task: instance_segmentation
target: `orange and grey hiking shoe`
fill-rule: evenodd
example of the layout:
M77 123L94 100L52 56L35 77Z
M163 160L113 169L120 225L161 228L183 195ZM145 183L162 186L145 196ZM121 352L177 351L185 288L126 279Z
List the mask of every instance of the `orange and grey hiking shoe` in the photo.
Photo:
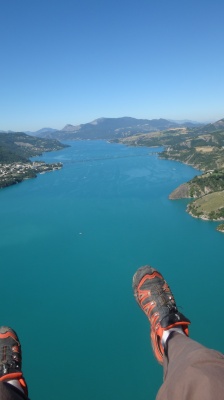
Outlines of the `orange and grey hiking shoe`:
M184 333L188 336L188 326L190 322L185 316L178 311L173 295L168 285L161 274L156 270L149 266L145 266L138 269L133 278L133 283L134 295L138 304L147 316L151 325L151 340L153 351L158 362L162 364L163 362L164 349L161 340L164 331L175 327L182 327Z
M22 364L22 359L21 348L19 340L17 334L11 328L2 326L4 327L0 327L0 381L4 381L6 382L12 380L18 380L24 393L28 396L28 391L26 383L21 370Z

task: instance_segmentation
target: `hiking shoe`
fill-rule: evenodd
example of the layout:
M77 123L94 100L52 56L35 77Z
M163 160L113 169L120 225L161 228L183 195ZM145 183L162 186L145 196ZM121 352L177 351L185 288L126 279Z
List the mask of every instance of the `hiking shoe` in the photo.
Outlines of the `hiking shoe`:
M162 336L164 331L174 327L182 327L184 333L188 336L188 326L191 322L182 314L177 309L174 297L167 283L159 272L150 266L145 266L138 269L133 278L133 286L135 299L148 318L151 325L151 341L154 354L158 362L162 364L163 362L164 349L161 342Z
M26 383L21 370L22 364L22 359L21 348L19 340L17 334L11 328L7 327L0 327L0 381L18 380L26 396L28 392Z

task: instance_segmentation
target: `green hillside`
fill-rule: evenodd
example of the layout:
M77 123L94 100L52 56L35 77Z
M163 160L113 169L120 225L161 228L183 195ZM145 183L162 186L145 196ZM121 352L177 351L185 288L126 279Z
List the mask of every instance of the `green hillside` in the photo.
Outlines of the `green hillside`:
M224 198L223 194L224 188L224 118L212 124L197 128L174 128L158 132L153 132L146 134L142 134L115 140L118 142L131 146L164 146L164 151L158 155L165 159L179 161L206 172L202 175L197 176L189 182L182 184L170 194L169 199L194 198L195 200L189 204L187 211L194 217L213 220L224 219Z
M46 139L30 136L24 133L0 133L0 164L10 163L17 162L26 162L31 157L39 155L45 152L59 150L67 146L61 143L56 140L50 139Z
M200 219L217 220L224 220L224 190L222 191L216 192L208 194L199 198L193 202L188 205L187 210L192 216L202 218Z

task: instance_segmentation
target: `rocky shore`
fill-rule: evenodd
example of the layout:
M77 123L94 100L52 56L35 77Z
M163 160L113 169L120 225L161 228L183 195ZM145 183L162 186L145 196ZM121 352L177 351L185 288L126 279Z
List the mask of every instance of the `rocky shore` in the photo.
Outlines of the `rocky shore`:
M219 224L221 225L218 225L217 229L216 227L217 231L218 231L222 233L224 233L224 224Z

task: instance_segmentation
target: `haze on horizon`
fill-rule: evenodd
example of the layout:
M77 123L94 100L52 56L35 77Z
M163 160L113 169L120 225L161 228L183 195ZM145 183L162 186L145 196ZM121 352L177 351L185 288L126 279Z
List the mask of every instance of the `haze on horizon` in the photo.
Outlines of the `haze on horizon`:
M216 121L224 117L223 99L224 87L223 73L224 67L224 27L222 19L224 8L224 3L220 0L195 2L191 0L185 2L160 0L153 2L146 0L126 0L110 2L99 0L95 3L89 0L39 0L27 1L9 0L1 5L1 22L0 29L2 38L0 72L1 79L0 120L0 130L33 131L46 127L61 129L67 124L76 125L89 122L101 117L118 117L129 116L135 118L185 120L192 120L200 122Z

